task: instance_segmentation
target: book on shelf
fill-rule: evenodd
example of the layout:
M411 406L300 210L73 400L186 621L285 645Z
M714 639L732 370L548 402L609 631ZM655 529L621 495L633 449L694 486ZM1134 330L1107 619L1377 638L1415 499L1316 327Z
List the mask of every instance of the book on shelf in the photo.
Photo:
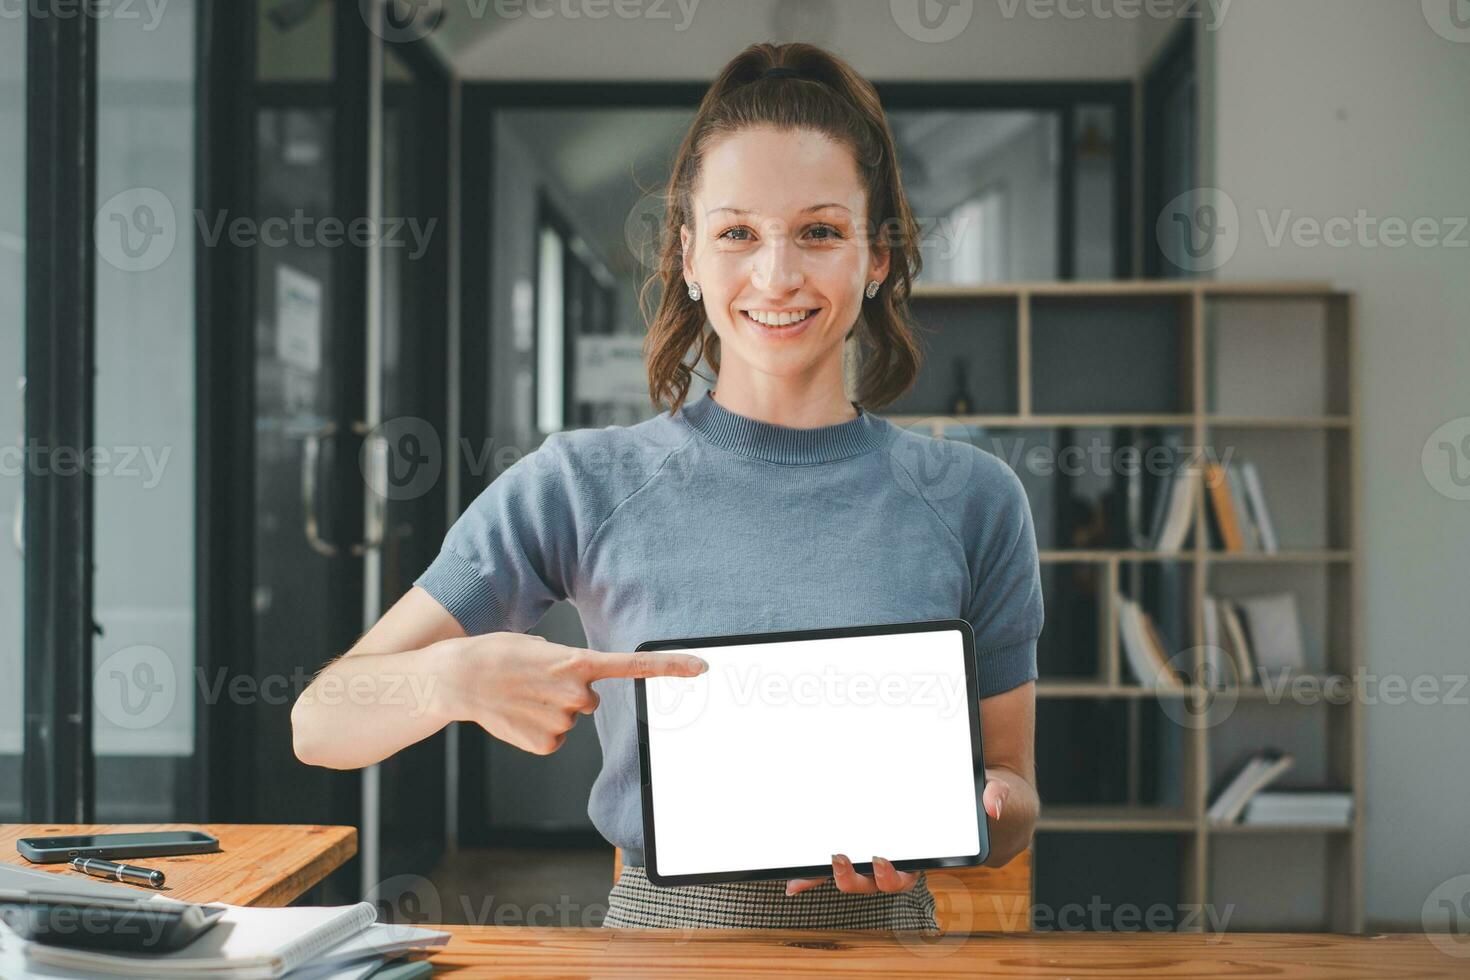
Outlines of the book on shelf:
M1209 504L1208 511L1213 546L1228 552L1277 552L1278 544L1257 468L1248 461L1207 462L1204 467L1204 480Z
M1198 481L1194 477L1194 470L1186 465L1179 465L1165 478L1167 484L1157 498L1153 518L1153 549L1162 552L1177 552L1183 548L1193 522L1194 510L1194 489Z
M1237 686L1251 686L1257 683L1257 673L1247 631L1238 608L1232 600L1206 595L1203 607L1204 639L1207 650L1207 660L1216 672L1210 676L1228 679L1233 676Z
M1306 666L1299 612L1295 592L1280 592L1230 600L1244 619L1254 669L1257 676L1278 676L1300 672Z
M1204 651L1204 661L1203 665L1205 686L1215 689L1237 686L1242 683L1240 670L1235 664L1230 650L1225 641L1218 601L1206 595L1202 608Z
M1120 594L1115 597L1121 648L1132 672L1140 686L1182 689L1183 683L1175 669L1170 665L1166 645L1151 616L1136 602Z
M1294 762L1294 756L1279 750L1267 748L1255 753L1223 780L1208 809L1208 819L1215 823L1234 823L1239 820L1245 808L1252 798L1288 770Z
M1279 550L1279 544L1265 499L1259 473L1254 463L1250 461L1244 461L1239 465L1244 484L1249 511L1263 552L1274 553Z
M1309 825L1347 827L1351 825L1353 816L1353 795L1349 791L1333 789L1283 789L1258 792L1248 802L1243 812L1241 822L1245 824L1294 826Z
M1210 462L1204 466L1204 481L1210 506L1211 526L1222 550L1229 552L1241 552L1246 550L1245 541L1225 467L1218 463Z
M1139 460L1147 460L1148 464L1128 468L1120 492L1115 495L1109 517L1112 524L1125 532L1117 540L1117 547L1149 551L1157 540L1167 508L1173 476L1186 454L1182 437L1178 432L1152 427L1119 426L1114 428L1112 437L1116 453L1131 449Z
M1236 525L1239 529L1244 551L1258 552L1262 549L1260 535L1249 509L1247 502L1244 482L1238 465L1231 463L1223 467Z

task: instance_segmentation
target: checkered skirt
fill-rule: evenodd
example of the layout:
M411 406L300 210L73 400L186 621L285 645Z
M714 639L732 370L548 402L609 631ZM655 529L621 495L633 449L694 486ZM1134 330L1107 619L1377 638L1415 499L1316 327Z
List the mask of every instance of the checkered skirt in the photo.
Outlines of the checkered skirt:
M907 892L858 894L840 892L830 880L790 897L785 894L786 880L749 881L661 888L650 883L644 866L625 866L610 893L603 927L660 928L742 928L912 930L938 930L934 900L922 870L915 887Z

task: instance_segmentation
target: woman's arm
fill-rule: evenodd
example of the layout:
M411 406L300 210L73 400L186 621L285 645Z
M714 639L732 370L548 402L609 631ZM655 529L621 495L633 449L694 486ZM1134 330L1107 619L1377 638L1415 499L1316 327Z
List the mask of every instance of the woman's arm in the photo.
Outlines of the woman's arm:
M305 764L350 770L373 764L439 731L450 721L446 695L453 662L467 638L458 621L423 589L414 587L401 597L349 651L320 671L294 705L291 716L295 754Z
M1035 685L1033 681L981 700L981 724L987 783L983 798L984 806L990 818L990 854L985 863L994 867L1002 866L1031 844L1041 804L1035 785L1034 745L1035 741Z
M374 764L435 733L452 721L474 722L499 739L541 756L558 750L581 714L592 714L600 702L592 683L614 677L696 676L708 667L697 655L649 652L611 653L552 643L539 636L501 631L468 637L459 622L427 590L415 585L350 650L320 672L292 709L294 751L303 763L339 769L353 769Z

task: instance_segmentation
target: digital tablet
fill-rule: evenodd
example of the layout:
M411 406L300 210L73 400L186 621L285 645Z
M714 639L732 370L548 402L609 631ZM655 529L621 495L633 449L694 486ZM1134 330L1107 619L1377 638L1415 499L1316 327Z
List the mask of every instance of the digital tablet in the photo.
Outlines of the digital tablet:
M658 886L830 876L832 853L845 853L860 873L873 874L872 857L885 857L901 870L980 865L989 854L987 822L981 801L985 782L973 631L968 621L952 620L660 640L641 643L639 651L691 650L710 665L696 677L657 677L635 680L646 874Z

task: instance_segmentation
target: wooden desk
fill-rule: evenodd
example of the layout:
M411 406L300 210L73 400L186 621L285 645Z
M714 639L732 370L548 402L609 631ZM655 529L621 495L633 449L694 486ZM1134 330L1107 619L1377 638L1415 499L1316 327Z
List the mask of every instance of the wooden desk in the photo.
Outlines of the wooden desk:
M353 827L301 825L155 824L118 825L40 825L0 824L0 861L34 869L75 876L64 864L31 864L16 851L15 841L22 837L196 829L211 834L220 840L221 852L162 858L134 859L138 864L164 871L168 879L161 893L184 901L217 902L250 906L284 906L296 899L357 853L357 831Z
M452 942L432 957L437 976L461 980L504 975L578 977L794 976L1011 977L1274 977L1283 980L1366 978L1466 977L1470 972L1470 958L1456 958L1439 951L1421 934L1355 936L1312 934L1037 933L1032 935L954 934L929 940L881 934L823 931L688 930L449 926Z

